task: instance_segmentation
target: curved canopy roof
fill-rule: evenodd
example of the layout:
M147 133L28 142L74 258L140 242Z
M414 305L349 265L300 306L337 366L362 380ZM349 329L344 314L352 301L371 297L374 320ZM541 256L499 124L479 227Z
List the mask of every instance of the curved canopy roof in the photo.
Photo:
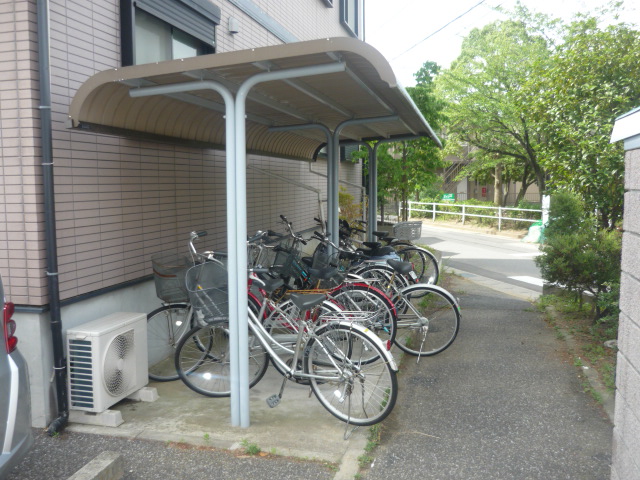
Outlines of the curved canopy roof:
M250 89L246 104L247 119L246 132L247 151L301 159L311 159L318 147L326 141L326 136L321 129L309 128L291 130L270 128L316 124L323 125L332 131L344 121L358 119L367 119L363 123L351 122L341 130L340 140L360 141L412 136L429 136L440 146L440 141L396 78L389 64L379 52L369 45L357 39L342 37L287 44L120 68L101 72L88 79L78 90L71 104L69 114L71 126L122 134L132 132L180 139L214 147L224 147L225 139L224 101L219 94L209 89L134 98L128 93L133 89L154 86L173 86L201 81L213 81L229 89L234 95L245 80L258 73L327 64L344 63L343 71L261 83Z

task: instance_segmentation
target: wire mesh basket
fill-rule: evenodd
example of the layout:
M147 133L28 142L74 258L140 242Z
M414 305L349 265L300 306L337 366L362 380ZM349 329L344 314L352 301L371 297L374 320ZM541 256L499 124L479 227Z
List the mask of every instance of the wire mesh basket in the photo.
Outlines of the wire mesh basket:
M300 250L296 244L282 244L278 247L271 269L273 271L283 277L288 277L297 276L301 274L300 257Z
M339 256L339 252L332 253L328 253L326 247L324 248L317 248L314 252L312 262L312 268L316 269L320 269L330 267L336 268L340 265Z
M162 300L167 303L176 303L187 302L189 298L185 285L185 275L187 270L194 265L190 255L173 252L160 252L152 256L152 264L156 295Z
M192 307L199 323L211 323L224 321L228 321L229 317L228 308L228 274L226 266L221 262L213 261L194 266L187 271L185 281L186 287Z
M422 223L421 221L407 221L397 223L392 227L393 233L393 237L402 240L416 240L421 237Z

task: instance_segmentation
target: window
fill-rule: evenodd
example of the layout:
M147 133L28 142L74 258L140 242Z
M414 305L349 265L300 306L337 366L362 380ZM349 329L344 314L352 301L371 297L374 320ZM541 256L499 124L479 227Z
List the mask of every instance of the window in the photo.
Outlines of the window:
M361 0L341 0L341 10L340 15L342 24L351 32L353 36L358 37L360 36L360 18Z
M215 27L220 23L220 9L206 0L121 0L122 46L122 65L129 65L151 63L166 60L191 57L215 52Z

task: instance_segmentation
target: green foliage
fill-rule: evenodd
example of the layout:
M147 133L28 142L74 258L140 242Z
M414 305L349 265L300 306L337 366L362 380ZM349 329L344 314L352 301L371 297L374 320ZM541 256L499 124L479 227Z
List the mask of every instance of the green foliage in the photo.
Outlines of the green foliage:
M545 281L561 285L577 295L581 300L583 291L591 293L595 297L594 309L597 318L615 310L613 303L618 302L612 296L612 286L619 283L621 267L621 234L616 231L597 229L595 219L584 212L584 207L575 195L563 194L552 197L550 208L548 225L545 229L545 243L541 247L542 254L535 260Z
M261 453L261 448L255 443L250 442L246 439L242 439L241 444L243 446L245 453L252 456L257 455Z
M586 213L583 204L578 196L569 192L559 192L551 196L549 215L549 221L545 228L545 235L550 238L569 232L583 230L593 231L594 227L589 220L591 219Z
M610 18L619 5L593 13L580 13L569 23L530 12L519 3L506 21L498 21L473 31L464 39L460 57L436 79L437 91L447 103L444 112L447 118L447 153L473 160L463 174L484 183L516 180L522 182L524 190L534 179L541 191L571 191L579 195L589 212L594 212L600 228L614 230L622 219L624 164L623 146L619 143L610 144L611 129L616 117L638 106L640 90L640 33L637 28L623 23L604 26L603 18Z
M599 315L598 322L602 324L606 329L606 334L609 339L617 339L617 329L620 312L619 302L620 294L620 280L606 284L606 290L597 298L597 306L599 310Z
M363 212L361 203L356 203L353 196L342 186L340 186L338 195L339 197L339 218L346 220L351 223L362 218L362 214Z
M493 175L498 164L503 165L501 176L503 183L508 177L517 178L529 185L534 177L542 192L545 187L545 174L538 162L536 148L541 139L530 127L532 121L529 111L523 107L520 92L540 63L544 63L550 54L547 37L535 30L531 25L539 26L541 19L533 16L523 9L511 20L494 22L481 29L474 29L463 41L461 54L452 64L451 68L437 78L438 91L448 103L444 113L448 117L447 139L447 153L460 156L469 156L483 165L476 167L476 178Z
M378 201L381 205L385 197L392 196L401 200L405 206L404 211L408 212L407 202L417 196L424 191L428 194L439 188L440 180L436 171L443 166L442 153L433 140L426 138L421 139L384 144L378 149L377 159L378 183ZM444 118L442 112L445 104L434 95L434 79L439 73L440 69L438 65L433 62L426 62L416 75L417 85L407 89L415 104L433 129L438 132Z
M535 131L546 140L536 147L540 161L550 175L549 185L554 189L570 190L580 195L589 211L595 211L601 228L613 229L622 220L624 156L622 143L610 144L610 135L615 118L637 106L640 92L640 33L628 25L621 24L600 28L598 16L584 16L579 17L563 29L563 42L554 50L549 62L540 67L521 94L533 116Z

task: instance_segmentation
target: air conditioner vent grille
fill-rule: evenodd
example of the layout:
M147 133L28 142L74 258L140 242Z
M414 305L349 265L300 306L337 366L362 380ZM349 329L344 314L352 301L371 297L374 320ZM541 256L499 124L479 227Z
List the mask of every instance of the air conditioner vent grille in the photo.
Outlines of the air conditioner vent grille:
M69 348L69 369L70 399L72 407L94 408L94 387L92 363L92 341L71 339L68 344Z

